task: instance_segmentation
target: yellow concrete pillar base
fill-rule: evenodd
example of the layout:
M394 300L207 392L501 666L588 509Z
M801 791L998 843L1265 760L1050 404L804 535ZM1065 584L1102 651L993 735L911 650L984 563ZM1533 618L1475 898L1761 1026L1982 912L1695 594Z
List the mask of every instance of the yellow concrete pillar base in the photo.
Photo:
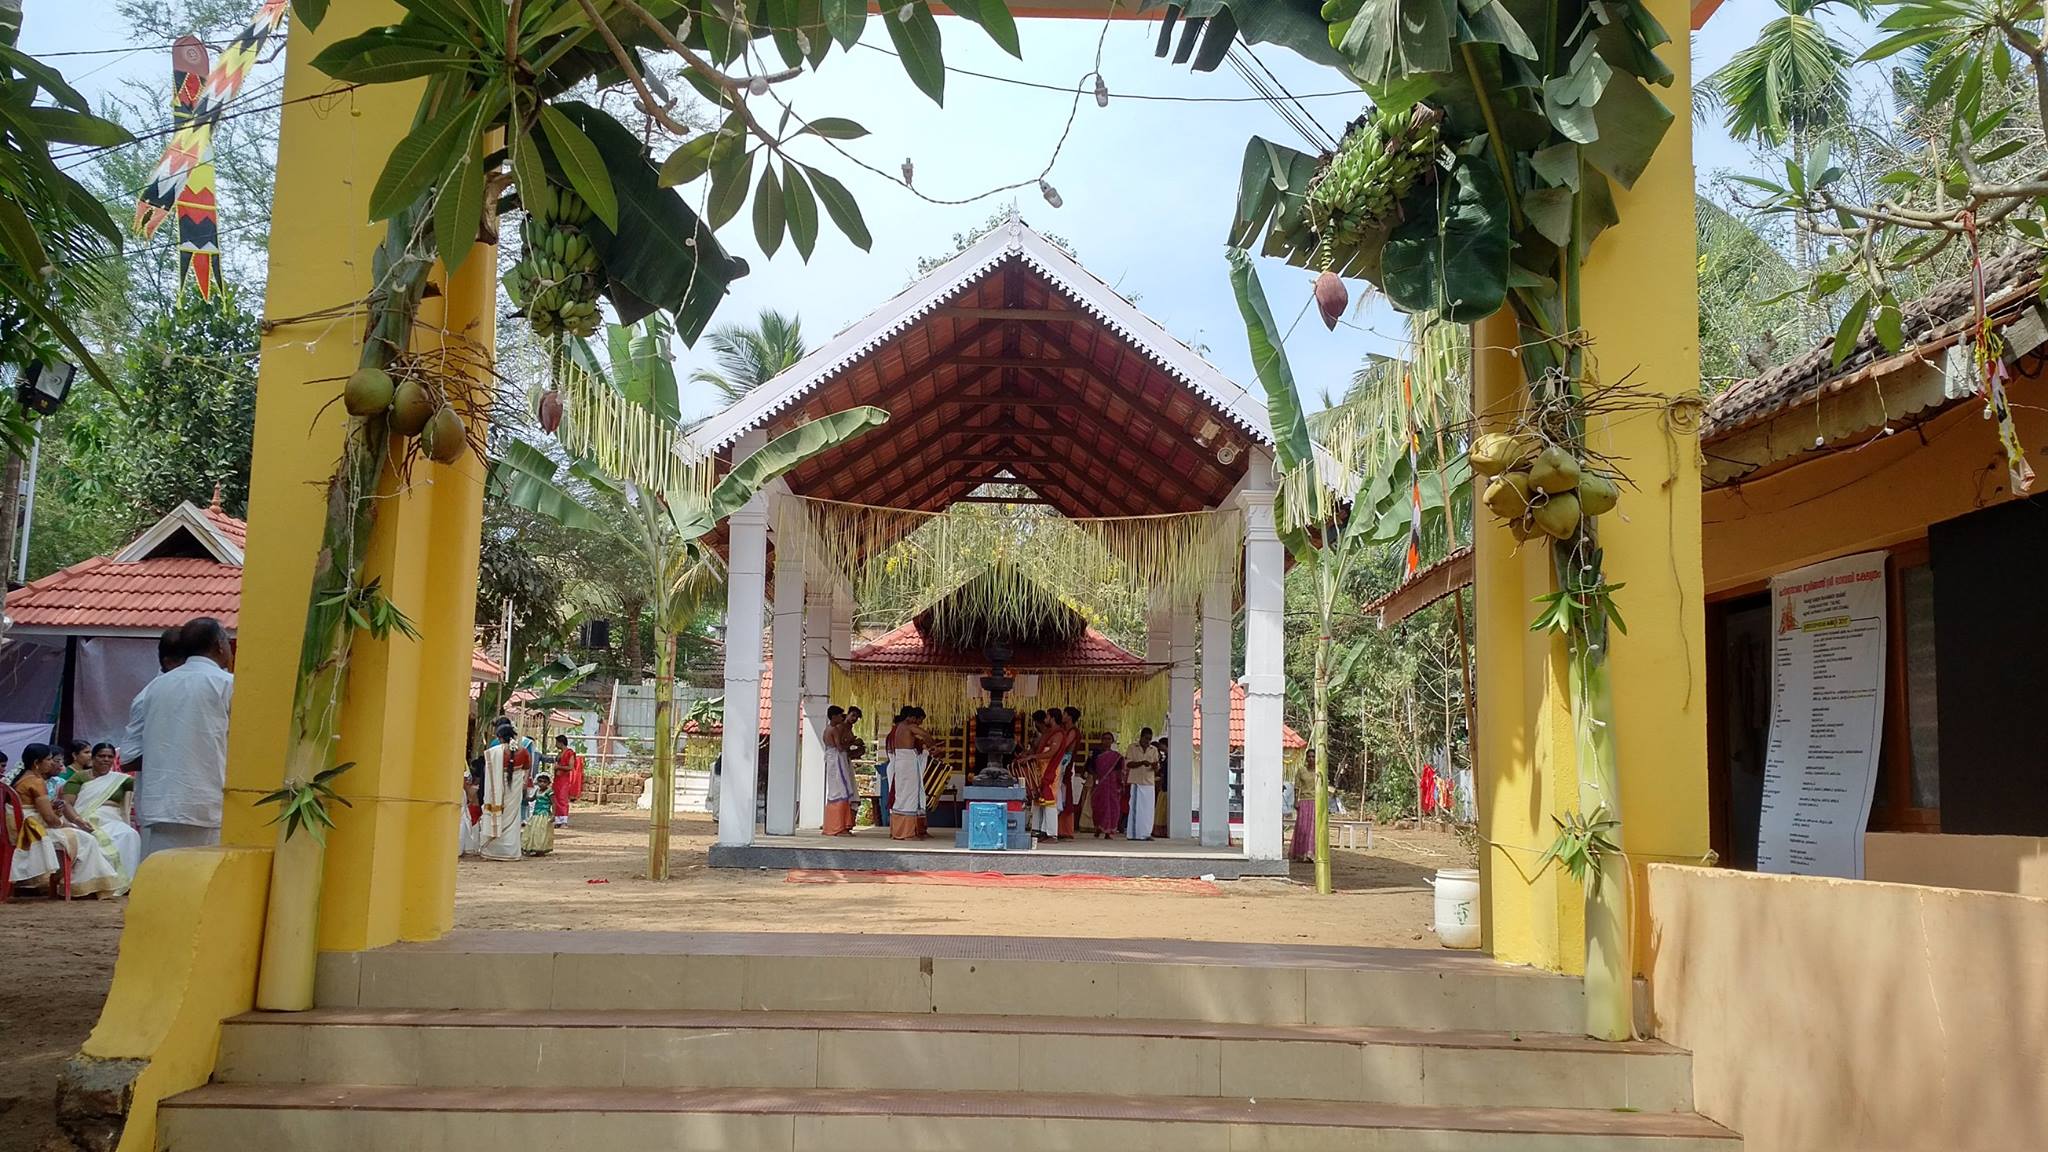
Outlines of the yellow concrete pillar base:
M1625 383L1631 395L1588 420L1587 444L1616 463L1626 480L1620 506L1598 520L1604 568L1628 632L1611 634L1609 664L1620 797L1607 801L1622 819L1622 845L1634 866L1633 958L1602 958L1642 972L1646 950L1640 869L1651 860L1700 861L1709 848L1698 416L1697 291L1687 43L1681 35L1660 54L1678 78L1656 94L1677 114L1654 159L1632 189L1614 189L1621 224L1600 234L1582 271L1582 322L1591 342L1587 387L1593 393ZM1499 959L1575 973L1586 970L1585 907L1580 887L1556 867L1536 876L1539 857L1557 833L1551 816L1581 807L1563 640L1529 632L1537 598L1554 590L1550 548L1534 543L1520 547L1482 506L1474 536L1479 648L1477 770L1481 827L1489 843L1482 864L1487 945ZM1475 327L1475 398L1482 425L1500 428L1521 413L1525 395L1515 322L1506 311ZM1674 34L1689 26L1689 11L1679 0L1649 0L1654 16Z
M222 1021L252 1007L270 872L270 851L250 848L172 850L154 855L142 866L129 900L112 985L97 1026L60 1077L57 1104L60 1122L67 1132L103 1140L116 1133L119 1152L155 1152L157 1104L166 1097L205 1084L213 1072Z
M321 100L334 83L309 63L328 44L403 15L397 4L368 0L334 7L318 30L295 29L288 51L252 472L249 553L244 572L235 715L230 733L226 842L269 848L276 833L252 800L278 787L286 769L306 609L326 518L326 483L339 461L348 416L334 400L359 358L374 255L386 228L369 222L368 195L392 148L412 124L421 84L372 85ZM468 456L448 467L421 459L384 477L364 574L419 628L421 638L355 636L334 761L355 766L334 782L353 807L334 810L319 900L318 946L350 950L441 935L452 925L460 782L468 729L470 666L484 466ZM454 278L438 274L413 328L413 346L472 425L481 424L489 387L485 364L494 346L495 265L491 248L479 245Z

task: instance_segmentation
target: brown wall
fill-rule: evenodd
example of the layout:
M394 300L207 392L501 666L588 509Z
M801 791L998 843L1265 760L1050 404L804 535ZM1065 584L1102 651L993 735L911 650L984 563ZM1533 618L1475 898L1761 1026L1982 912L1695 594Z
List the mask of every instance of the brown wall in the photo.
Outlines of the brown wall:
M2048 838L1992 835L1939 835L1919 833L1872 833L1865 835L1865 876L1866 880L2048 897Z
M1916 430L1901 431L1761 479L1705 492L1702 506L1706 587L1709 596L1758 585L1773 574L1810 563L1925 537L1928 526L2010 498L2004 458L1994 424L1981 418L1981 405L1966 402ZM2037 409L2015 408L2019 437L2043 467L2039 445L2048 442L2048 415Z
M1910 1152L1957 1149L2010 1152L2048 1147L2048 900L2010 895L1653 864L1648 868L1653 1012L1659 1037L1692 1052L1698 1110L1743 1134L1747 1152Z

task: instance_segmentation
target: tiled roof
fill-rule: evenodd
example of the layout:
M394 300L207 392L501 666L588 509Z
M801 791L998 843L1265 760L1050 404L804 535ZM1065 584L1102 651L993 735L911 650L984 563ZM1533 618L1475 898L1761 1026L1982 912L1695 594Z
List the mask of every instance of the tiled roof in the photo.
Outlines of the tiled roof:
M1840 364L1834 364L1832 335L1801 355L1757 377L1737 382L1708 401L1701 429L1701 440L1710 442L1844 388L1904 357L1932 358L1965 335L1970 324L1974 298L1973 278L1967 276L1944 282L1903 306L1904 344L1898 353L1886 351L1868 323L1851 352ZM2041 283L2041 261L2037 253L2019 252L1987 261L1984 266L1986 304L1995 324L2007 321L2036 293Z
M160 630L200 616L214 616L232 630L236 625L242 569L203 558L163 557L122 564L105 557L94 557L7 594L5 610L17 628L59 629L86 632L115 629Z
M850 660L858 666L874 668L905 667L987 668L987 657L981 653L942 648L929 641L913 620L852 651ZM1016 649L1007 665L1013 668L1144 672L1147 663L1090 626L1070 644L1059 648L1029 647Z
M505 671L504 667L479 648L473 649L472 664L472 680L496 683L504 679Z
M240 547L246 547L247 527L246 522L227 515L216 505L204 509L204 514L214 527Z
M1233 682L1231 686L1230 727L1231 748L1243 748L1245 739L1245 722L1246 690L1242 684ZM1294 730L1283 722L1281 735L1283 748L1293 750L1307 748L1307 742ZM1192 745L1199 746L1202 740L1200 699L1201 693L1199 687L1194 694Z

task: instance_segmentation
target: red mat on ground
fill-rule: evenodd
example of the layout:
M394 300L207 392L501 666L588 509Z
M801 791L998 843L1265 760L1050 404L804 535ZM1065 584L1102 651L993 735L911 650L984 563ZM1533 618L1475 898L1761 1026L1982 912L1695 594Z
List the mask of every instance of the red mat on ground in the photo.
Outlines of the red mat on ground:
M1131 878L1084 874L1042 876L960 871L857 871L822 869L796 869L788 872L785 882L803 884L923 884L945 886L1096 890L1101 891L1166 892L1195 895L1222 895L1222 890L1214 883L1203 879Z

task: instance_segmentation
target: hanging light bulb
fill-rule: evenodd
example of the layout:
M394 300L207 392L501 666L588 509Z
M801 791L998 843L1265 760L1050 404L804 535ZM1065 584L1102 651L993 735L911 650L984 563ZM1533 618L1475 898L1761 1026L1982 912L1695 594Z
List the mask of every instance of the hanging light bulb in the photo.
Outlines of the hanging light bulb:
M902 182L908 187L913 185L914 175L914 166L912 160L907 156L901 167Z
M1038 182L1038 187L1043 197L1050 206L1057 209L1063 206L1063 201L1057 190L1042 177Z
M1094 92L1094 97L1098 107L1106 108L1110 101L1110 93L1105 80L1099 72L1095 75Z

